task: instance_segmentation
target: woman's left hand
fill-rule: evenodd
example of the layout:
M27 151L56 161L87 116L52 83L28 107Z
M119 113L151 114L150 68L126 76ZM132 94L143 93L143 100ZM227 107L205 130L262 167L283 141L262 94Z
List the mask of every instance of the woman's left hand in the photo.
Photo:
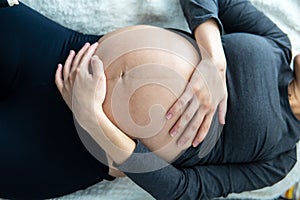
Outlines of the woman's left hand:
M209 130L212 120L217 109L218 109L218 115L220 123L224 121L227 104L227 90L225 74L219 71L219 68L209 59L203 59L192 74L190 81L182 95L178 99L169 111L170 115L184 111L180 118L171 130L171 135L175 136L177 134L181 135L178 142L179 146L183 146L197 131L197 134L193 142L194 147L198 146L202 142Z
M194 31L194 35L201 53L201 61L192 75L188 85L183 93L175 103L169 110L167 114L167 119L171 119L174 115L183 111L182 115L170 132L171 136L180 135L177 145L182 146L193 138L193 146L196 147L203 141L207 134L211 124L215 112L218 108L218 116L220 124L225 124L225 117L227 109L227 100L226 71L227 62L226 59L222 44L220 27L215 19L211 18L199 25Z

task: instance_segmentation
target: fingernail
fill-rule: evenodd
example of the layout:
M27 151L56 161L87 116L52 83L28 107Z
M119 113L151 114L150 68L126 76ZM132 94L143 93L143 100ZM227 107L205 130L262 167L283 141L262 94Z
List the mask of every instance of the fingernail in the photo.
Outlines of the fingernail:
M177 132L178 131L172 130L170 134L172 137L176 136Z
M167 120L170 120L173 116L171 113L166 116Z
M198 146L200 143L198 142L194 142L193 145L194 148Z

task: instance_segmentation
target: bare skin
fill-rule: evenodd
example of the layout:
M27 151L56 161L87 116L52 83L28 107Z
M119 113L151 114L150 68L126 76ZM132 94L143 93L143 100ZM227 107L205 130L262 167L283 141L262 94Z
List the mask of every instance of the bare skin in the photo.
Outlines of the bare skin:
M210 19L197 27L195 31L195 37L202 56L202 61L197 64L197 68L204 68L217 67L221 77L222 77L225 95L223 99L219 99L215 96L212 97L218 101L213 102L209 96L209 88L203 87L199 87L204 82L197 72L192 74L189 81L191 87L186 87L184 91L174 104L170 108L166 114L166 119L167 119L172 121L177 118L178 114L182 114L177 120L169 132L171 136L180 135L177 140L177 145L182 146L189 142L190 139L193 138L193 146L196 147L204 140L209 128L214 114L217 109L220 123L225 125L225 118L227 107L227 93L226 78L225 74L226 70L226 59L221 40L221 36L219 28L215 20L214 19ZM107 38L120 33L120 29L101 38L100 43ZM194 138L194 130L188 129L187 126L192 127L196 127L192 129L197 129L197 134ZM126 28L129 29L137 29L142 27L134 27ZM200 102L206 102L204 103L199 103ZM197 106L193 105L200 104Z
M178 43L180 39L183 44L189 47L190 52L186 52L194 62L188 62L174 54L156 49L146 49L135 51L122 55L115 61L107 66L103 53L113 51L109 46L107 50L102 44L110 38L127 31L131 31L150 28L146 26L135 26L125 28L108 34L99 40L99 47L95 53L99 57L104 60L107 88L106 97L103 106L103 110L109 119L124 132L132 138L139 138L149 149L157 154L165 160L171 162L186 149L192 145L193 140L197 133L197 129L193 131L193 135L186 141L184 145L179 146L175 143L179 139L180 134L176 135L172 137L168 132L180 117L181 113L177 113L170 121L165 118L165 113L172 105L183 91L194 69L199 61L199 56L188 41L171 32L166 33L162 28L160 35L167 34L169 42ZM117 98L127 95L139 79L146 81L150 79L165 80L172 82L173 87L171 92L167 87L154 83L140 87L129 97L131 99L121 98L117 103L121 108L115 108L112 103L114 100L113 92L119 93ZM147 126L154 119L158 119L163 123L161 124L154 122L154 127L161 127L161 130L151 130L145 135L146 128L134 134L130 134L135 128L134 124L124 122L128 117L132 118L133 122L142 127ZM159 67L155 69L152 67L151 72L147 73L143 70L139 70L133 73L129 72L146 63L158 64L166 67ZM158 111L151 117L149 113L153 104L159 104L164 109L163 113ZM130 116L122 115L119 111L123 107L129 107ZM130 39L124 38L125 42L136 43L136 41L127 41ZM117 116L113 116L114 107L117 111ZM115 86L123 87L116 92ZM176 74L180 75L177 79L173 78Z

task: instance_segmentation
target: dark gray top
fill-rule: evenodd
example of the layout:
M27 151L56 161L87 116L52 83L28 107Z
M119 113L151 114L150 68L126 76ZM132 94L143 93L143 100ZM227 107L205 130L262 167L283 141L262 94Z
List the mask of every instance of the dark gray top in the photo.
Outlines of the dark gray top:
M217 143L207 156L200 158L201 145L197 148L190 148L173 163L155 171L148 170L164 162L155 155L143 157L141 153L149 153L148 149L138 142L134 154L119 168L125 172L132 169L140 172L147 168L144 173L126 173L131 179L157 199L211 199L215 197L226 196L230 193L257 189L274 184L284 178L294 165L296 161L296 144L300 137L300 123L293 114L288 101L287 89L288 85L293 78L293 73L289 67L291 59L291 47L288 37L269 19L263 13L258 11L248 0L180 0L191 29L194 30L198 25L211 18L216 20L222 30L222 39L227 61L228 109L226 117L226 124ZM216 118L208 134L211 135L215 134L216 127L220 126Z

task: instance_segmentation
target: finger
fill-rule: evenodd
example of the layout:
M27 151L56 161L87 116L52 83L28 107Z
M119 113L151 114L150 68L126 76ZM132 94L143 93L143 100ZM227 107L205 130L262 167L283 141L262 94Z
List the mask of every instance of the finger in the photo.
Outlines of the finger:
M91 59L91 65L92 75L93 79L97 80L97 89L95 89L99 92L96 92L97 100L100 104L101 101L101 105L102 105L105 99L106 93L106 77L104 71L104 67L102 62L99 58L98 56L93 56Z
M194 96L192 90L189 86L187 86L184 92L177 100L172 106L169 110L166 115L166 118L169 120L178 113L183 110L183 109L190 101L193 97Z
M73 62L72 67L72 72L73 70L75 71L79 66L80 60L81 62L82 57L84 54L88 49L90 45L89 43L86 43L82 48L77 54Z
M64 80L67 80L68 77L70 72L72 62L74 58L75 54L75 52L71 50L68 57L65 62L63 69L63 76Z
M70 55L72 54L72 60L70 60L68 61L68 58L66 62L69 62L68 64L70 65L70 71L67 78L66 76L64 80L65 81L67 81L67 79L72 86L74 81L74 80L76 76L74 76L73 67L72 63L73 63L74 58L76 54L75 51L71 50Z
M196 147L203 141L207 134L211 125L213 119L214 113L214 112L209 113L211 114L206 115L202 123L201 124L201 125L196 137L195 138L193 142L193 146Z
M76 82L78 78L77 77L83 77L82 70L79 68L77 68L75 74L76 74L76 78L75 78L74 82L74 86L75 86L75 82Z
M62 66L63 65L59 64L57 70L56 69L55 79L55 83L57 87L61 94L62 94L63 86L64 85L62 75Z
M188 125L185 129L184 131L177 141L177 145L180 147L183 147L188 141L192 142L194 138L195 138L200 125L199 120L200 122L200 114L198 113L196 113L193 117L189 124Z
M104 70L102 61L100 60L98 56L96 56L96 55L91 58L91 63L93 76L98 77L100 77L104 75Z
M227 109L227 97L225 97L220 103L218 107L218 116L220 124L224 125L226 123L225 120Z
M193 118L198 109L199 105L198 107L197 99L195 97L188 106L187 104L187 107L183 114L181 116L172 129L171 128L170 134L173 138L175 136L179 133L180 135L180 132L184 131L185 128L190 122ZM181 139L182 142L179 144L183 144L179 146L183 146L183 145L186 141L183 142L184 139Z
M87 49L87 50L81 60L80 65L85 65L83 66L87 65L87 64L91 59L91 58L95 52L98 46L98 43L97 42L95 43Z

